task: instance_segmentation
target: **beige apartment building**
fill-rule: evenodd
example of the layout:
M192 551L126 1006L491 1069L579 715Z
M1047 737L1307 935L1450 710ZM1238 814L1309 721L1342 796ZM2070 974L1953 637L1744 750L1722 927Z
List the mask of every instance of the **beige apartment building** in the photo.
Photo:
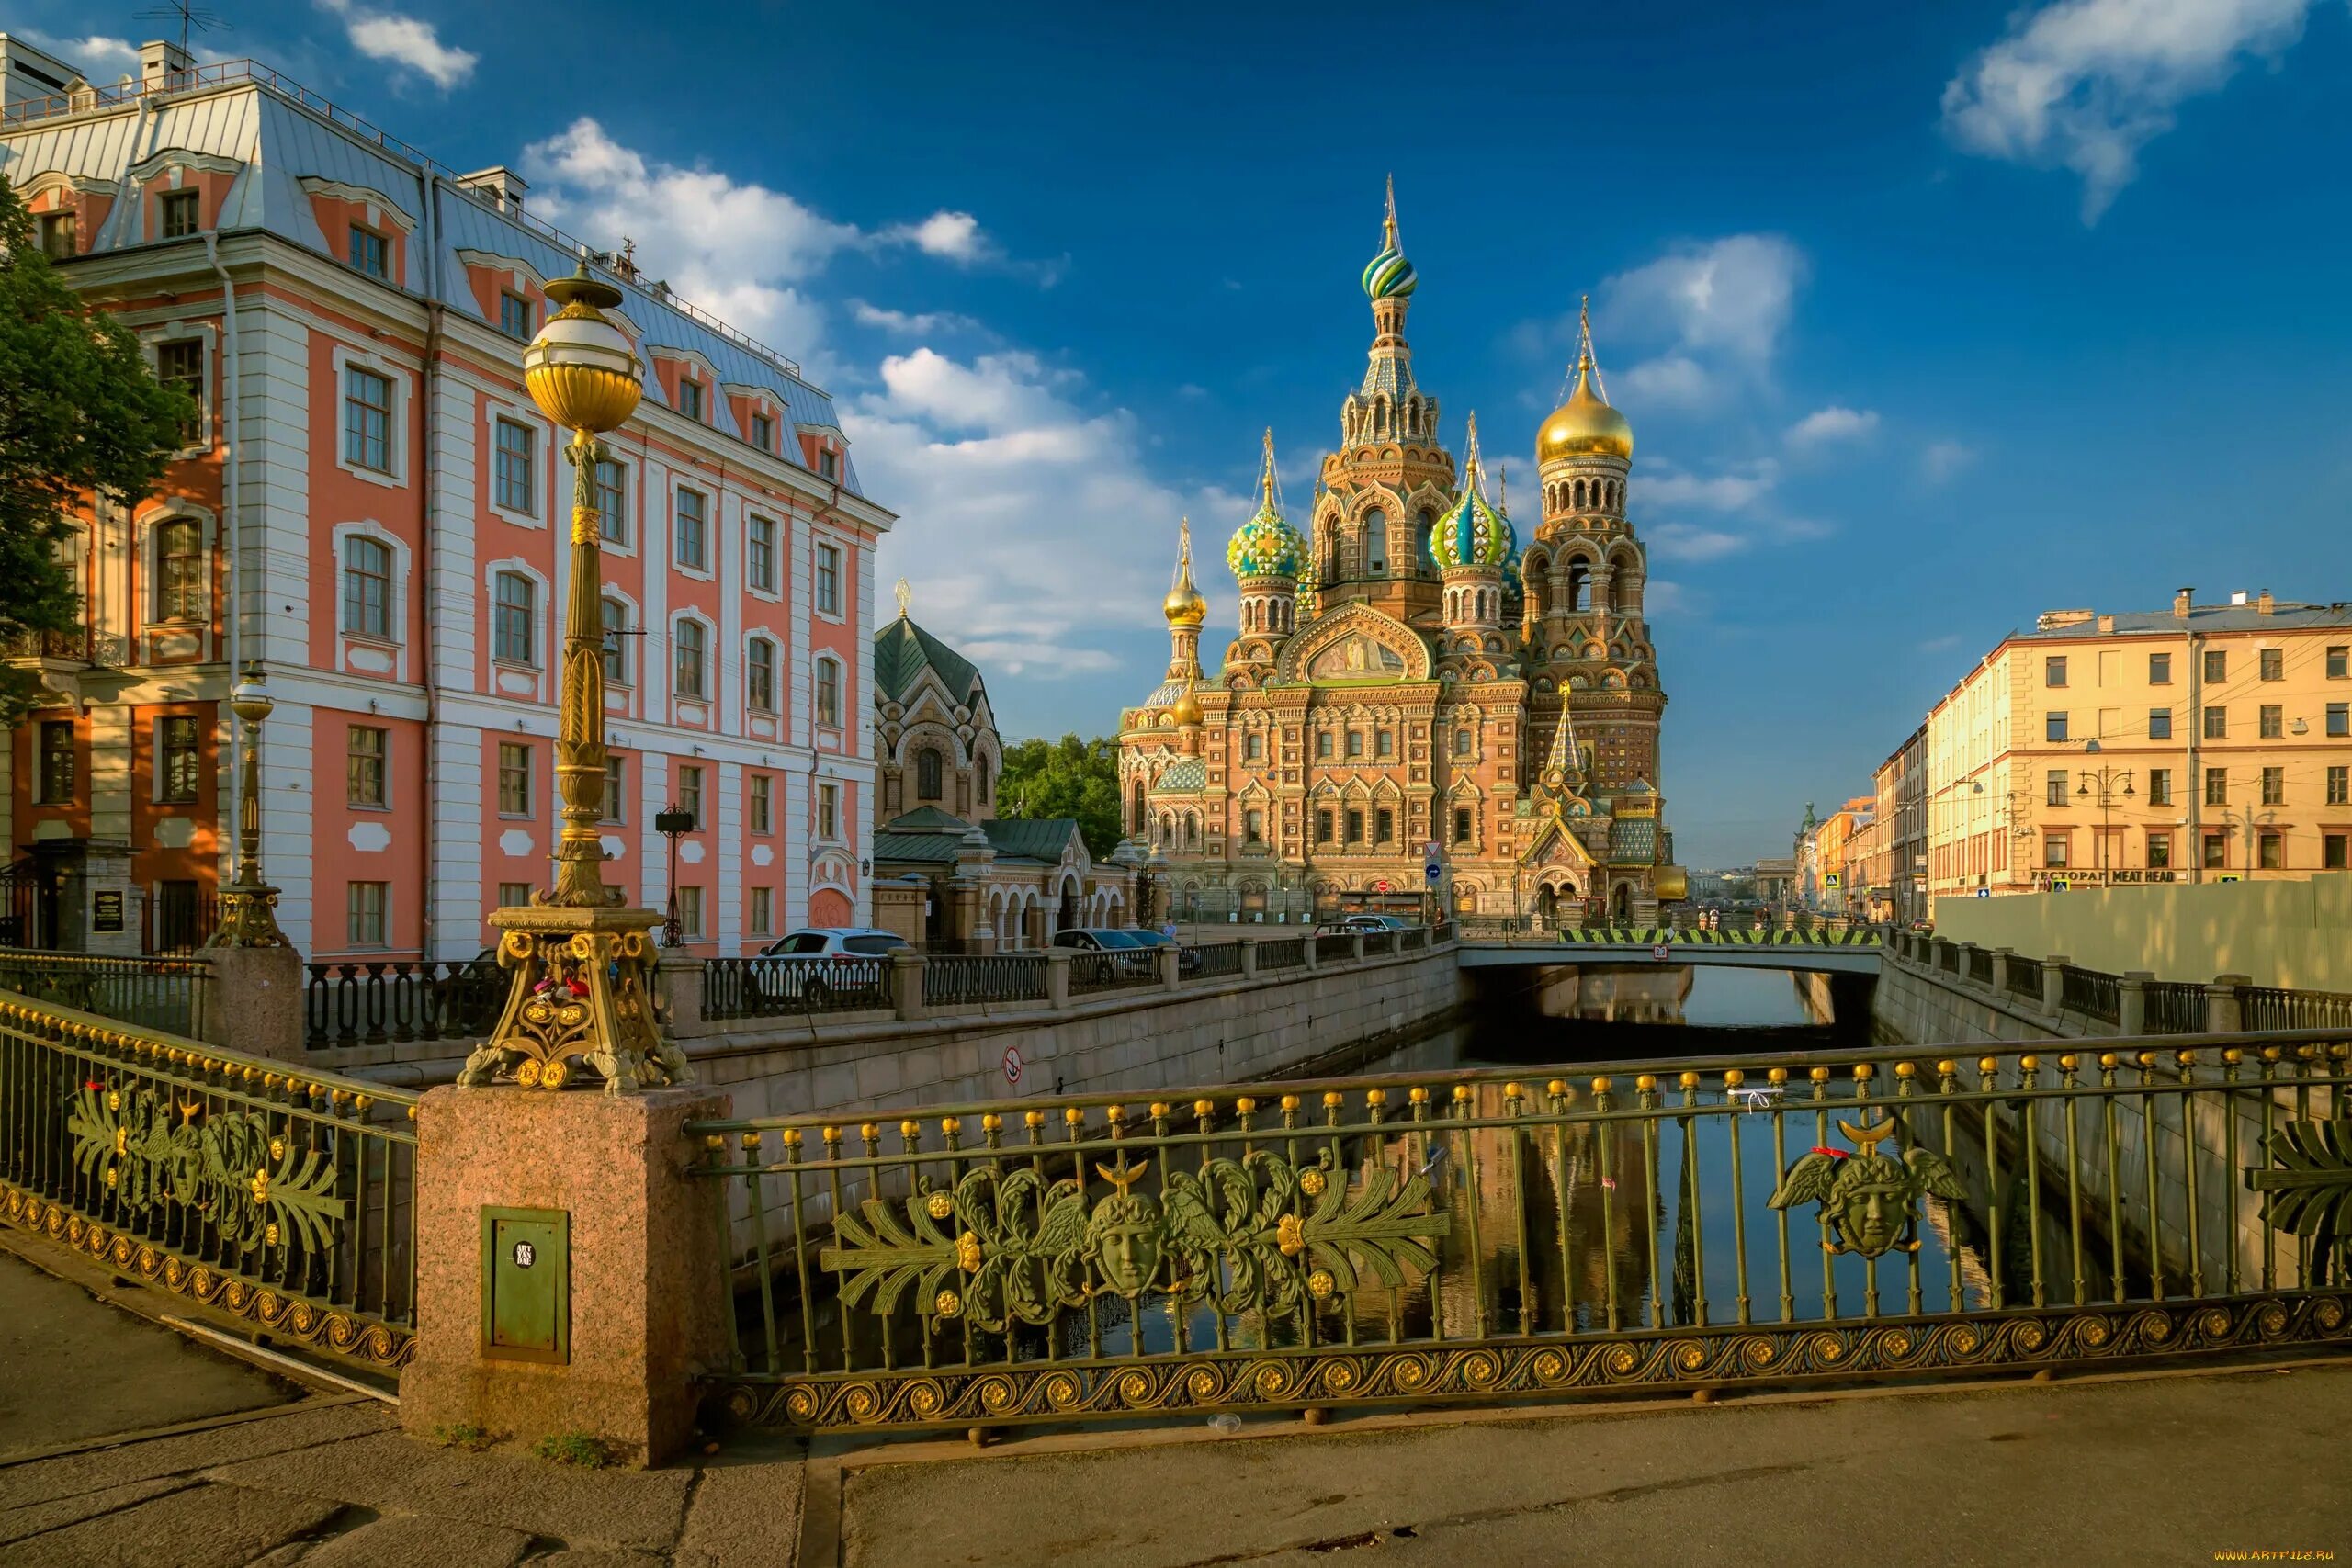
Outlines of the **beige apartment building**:
M1932 710L1926 724L1928 889L1936 898L2151 882L2297 879L2352 866L2352 604L2309 604L2277 602L2267 591L2202 605L2184 588L2168 613L2051 612L1993 649Z

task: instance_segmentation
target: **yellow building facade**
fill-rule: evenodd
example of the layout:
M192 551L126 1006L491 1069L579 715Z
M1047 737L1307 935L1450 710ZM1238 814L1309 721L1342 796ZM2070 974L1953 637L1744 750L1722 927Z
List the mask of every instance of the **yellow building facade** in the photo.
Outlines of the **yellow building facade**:
M2088 609L2051 612L1993 649L1930 713L1926 727L1928 882L1933 897L2169 882L2297 879L2352 868L2352 605L2281 603L2267 592L2201 605L2184 589L2169 612L2101 614Z

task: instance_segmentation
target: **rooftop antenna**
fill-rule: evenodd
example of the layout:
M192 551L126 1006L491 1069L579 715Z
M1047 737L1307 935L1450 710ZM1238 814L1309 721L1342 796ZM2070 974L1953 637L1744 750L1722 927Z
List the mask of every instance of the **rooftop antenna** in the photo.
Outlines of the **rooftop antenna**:
M233 30L233 27L215 12L198 6L190 0L166 0L165 4L135 14L139 19L177 20L180 26L179 48L183 53L188 53L191 31L201 33Z

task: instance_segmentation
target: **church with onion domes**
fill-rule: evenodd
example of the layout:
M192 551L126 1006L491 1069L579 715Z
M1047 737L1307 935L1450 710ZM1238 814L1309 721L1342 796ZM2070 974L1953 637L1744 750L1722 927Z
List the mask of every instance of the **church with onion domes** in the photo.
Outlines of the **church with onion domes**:
M1285 506L1267 432L1256 509L1233 533L1225 554L1237 588L1235 634L1213 676L1199 659L1210 606L1196 581L1189 522L1182 526L1174 581L1162 605L1172 645L1165 679L1121 719L1121 778L1125 829L1148 856L1159 909L1178 919L1293 923L1349 912L1532 914L1557 923L1657 923L1660 906L1685 897L1659 791L1660 721L1667 700L1645 610L1647 557L1625 511L1634 438L1628 420L1607 402L1584 319L1570 395L1534 433L1539 519L1524 542L1510 514L1501 469L1488 470L1475 413L1465 421L1460 464L1441 434L1439 400L1418 384L1404 324L1419 279L1400 243L1392 187L1379 251L1361 276L1375 327L1362 382L1341 400L1340 446L1324 459L1301 529Z

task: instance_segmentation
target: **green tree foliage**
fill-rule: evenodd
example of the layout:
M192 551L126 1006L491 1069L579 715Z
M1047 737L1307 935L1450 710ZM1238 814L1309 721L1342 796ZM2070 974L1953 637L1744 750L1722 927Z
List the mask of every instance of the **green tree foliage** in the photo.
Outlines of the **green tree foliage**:
M68 533L68 512L85 495L102 492L127 502L148 494L161 479L184 422L195 413L187 399L156 381L134 336L103 310L86 307L58 276L36 242L31 218L8 180L0 177L0 637L32 630L63 631L80 625L85 609L55 547ZM0 671L0 724L14 725L40 686L29 671Z
M1098 860L1107 856L1122 839L1117 744L1106 739L1085 739L1071 732L1056 743L1035 738L1006 747L998 788L998 805L1001 815L1028 818L1072 818L1077 821L1090 853Z

